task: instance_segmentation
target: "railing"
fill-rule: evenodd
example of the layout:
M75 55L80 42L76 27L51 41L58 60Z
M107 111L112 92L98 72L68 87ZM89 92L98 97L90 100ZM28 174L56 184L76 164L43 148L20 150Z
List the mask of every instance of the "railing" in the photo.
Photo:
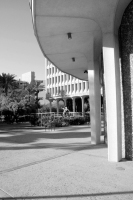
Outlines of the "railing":
M59 112L58 114L54 112L47 112L43 113L34 113L32 114L36 115L40 116L38 115L42 116L51 117L51 116L55 117L59 117L63 116L63 112ZM81 112L69 112L68 115L71 116L76 116L74 117L79 116L89 115L89 112L85 113Z

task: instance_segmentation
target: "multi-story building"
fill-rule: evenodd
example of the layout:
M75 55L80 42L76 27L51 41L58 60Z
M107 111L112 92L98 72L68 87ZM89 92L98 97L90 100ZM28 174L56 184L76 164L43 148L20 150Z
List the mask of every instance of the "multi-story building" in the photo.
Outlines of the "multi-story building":
M28 84L26 83L32 83L30 82L35 81L40 82L41 81L43 86L44 85L46 84L44 82L46 81L42 80L35 80L35 72L31 71L23 74L22 73L22 77L20 81L19 79L19 84L25 86ZM45 97L44 99L45 95L45 90L41 90L43 91L40 91L38 96L42 99L40 99L40 104L44 104L45 102Z
M30 83L35 80L35 72L32 71L22 74L22 78L21 79L22 81L26 81L26 82Z
M133 141L132 137L133 129L132 130L133 124L132 116L133 110L133 103L132 98L133 92L133 75L132 71L133 67L133 42L132 38L133 34L132 26L133 12L133 0L113 0L109 1L103 0L92 1L80 0L68 0L62 1L56 0L48 2L47 0L40 1L32 0L30 4L33 25L36 37L43 54L52 62L63 71L84 80L89 79L90 112L91 124L91 134L92 144L96 144L100 143L101 129L101 119L100 104L101 100L100 91L100 85L99 74L101 73L104 77L104 84L105 88L104 92L106 101L105 105L107 122L108 148L108 157L109 161L120 161L123 157L130 160L133 160ZM83 71L88 70L88 76Z
M67 106L70 111L77 112L82 112L84 115L84 105L85 101L86 103L88 102L89 92L89 85L88 81L83 81L76 78L68 74L62 72L58 69L46 59L45 60L45 73L46 87L47 93L50 93L51 97L52 97L57 100L57 113L58 111L58 102L62 99L64 100L65 106Z

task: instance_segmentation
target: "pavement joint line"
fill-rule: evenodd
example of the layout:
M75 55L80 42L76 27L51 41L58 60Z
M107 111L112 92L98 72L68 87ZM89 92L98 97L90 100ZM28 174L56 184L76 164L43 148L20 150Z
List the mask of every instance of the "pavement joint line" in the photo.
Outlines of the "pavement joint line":
M75 152L71 152L63 154L56 156L55 156L48 158L37 161L30 163L26 164L16 167L8 169L1 171L0 170L0 174L4 174L10 172L21 169L34 165L45 162L50 161L54 159L59 158L70 154L77 153Z
M6 194L7 196L8 194L8 198L9 196L12 200L13 199L15 198L9 193L4 190L5 189L0 188L0 190ZM1 198L0 196L0 199L6 199L3 197Z
M85 153L79 152L79 153L87 156L96 157L102 158L106 159L106 156L94 155Z
M50 161L54 159L58 158L72 154L77 153L78 153L82 150L79 146L79 148L77 148L77 152L73 151L75 152L72 151L68 153L63 154L56 156L55 156L48 158L37 161L36 161L26 164L16 167L4 170L0 171L0 174L4 174L10 172L21 169L34 165L45 162Z
M55 156L48 158L37 161L36 161L29 163L16 167L0 171L0 174L4 174L10 172L21 169L34 165L45 162L50 161L54 159L58 158L71 154L78 153L90 156L95 156L93 155L92 155L88 154L90 155L83 153L80 152L83 150L85 150L80 147L79 147L75 149L77 150L77 152L73 151L75 152L72 151L68 153L63 154L56 156ZM96 156L94 157L98 157L100 156ZM58 149L57 147L56 149ZM104 156L103 158L105 158Z

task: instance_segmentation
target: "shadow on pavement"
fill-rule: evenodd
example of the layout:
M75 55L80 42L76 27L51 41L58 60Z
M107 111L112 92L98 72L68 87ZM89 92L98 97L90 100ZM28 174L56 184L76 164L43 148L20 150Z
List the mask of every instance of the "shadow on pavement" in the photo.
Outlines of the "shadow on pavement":
M0 199L3 200L9 200L13 199L17 200L32 199L50 199L57 198L55 199L66 198L77 198L92 197L105 196L120 195L126 195L133 194L133 191L120 191L118 192L111 192L103 193L83 194L79 194L63 195L53 195L53 196L51 195L47 196L49 195L45 196L37 196L25 197L27 196L19 197L10 198L8 197L4 198L4 197ZM126 199L126 196L125 197Z
M15 150L28 149L55 148L71 150L75 151L75 150L86 148L92 148L92 145L90 145L90 141L91 133L88 131L90 130L88 126L72 126L59 129L54 131L55 130L49 131L45 131L44 128L42 129L37 130L37 129L33 127L27 130L24 125L21 128L17 123L17 129L15 125L13 129L11 129L12 125L6 126L8 127L3 127L3 130L0 129L0 142L8 144L8 146L3 144L0 148L0 150ZM72 139L83 139L83 140L79 141L80 140L75 141ZM66 139L66 140L67 141L63 141L60 139ZM98 148L104 148L99 146L98 146ZM55 140L53 141L47 141L49 140ZM93 148L97 148L96 144L95 147ZM67 139L71 139L73 140L68 140ZM85 144L84 141L82 141L85 139Z
M28 146L6 146L0 147L0 150L16 150L31 149L49 149L47 148L56 149L62 149L76 151L91 149L94 149L107 148L107 145L102 143L99 145L92 145L88 142L89 143L70 143L72 144L65 143L67 144L63 143L44 143L32 144Z
M48 133L48 132L43 131L45 132L42 133L38 132L33 132L23 131L16 133L15 131L15 133L11 131L10 131L9 135L6 135L5 133L5 137L1 137L0 142L12 143L16 143L20 144L36 142L39 139L61 139L78 138L86 138L90 137L90 132L62 132L58 133L53 131Z
M27 130L44 130L46 129L42 126L43 127L39 126L32 126L29 124L5 124L2 126L0 126L0 133L8 132L9 130L16 131L21 130L21 131L26 129ZM88 125L76 125L78 126L74 125L76 126L61 127L56 127L55 130L62 131L67 131L76 130L74 131L79 130L85 128L90 128L90 126Z

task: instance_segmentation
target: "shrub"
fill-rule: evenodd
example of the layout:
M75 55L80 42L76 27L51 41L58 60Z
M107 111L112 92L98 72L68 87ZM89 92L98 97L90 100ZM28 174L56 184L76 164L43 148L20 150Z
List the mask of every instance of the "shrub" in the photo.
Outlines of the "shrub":
M85 118L81 116L77 117L71 117L69 122L71 126L72 125L81 125L85 123Z
M32 126L33 125L35 126L39 124L38 123L39 117L36 115L31 115L30 118L30 120L29 120Z
M90 114L89 113L85 113L85 117L83 118L85 118L85 122L88 123L90 123Z

